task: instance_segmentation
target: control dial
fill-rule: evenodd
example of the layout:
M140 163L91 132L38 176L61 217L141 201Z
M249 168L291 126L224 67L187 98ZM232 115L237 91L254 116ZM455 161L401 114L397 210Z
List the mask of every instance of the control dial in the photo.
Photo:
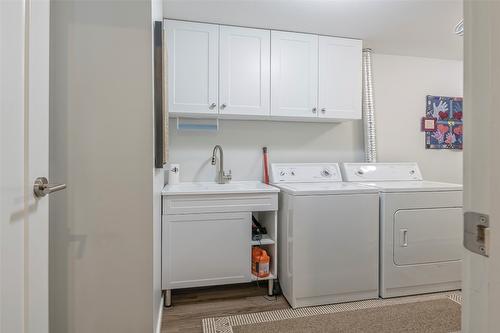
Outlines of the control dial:
M321 171L321 175L324 177L332 177L332 172L328 169L326 168Z

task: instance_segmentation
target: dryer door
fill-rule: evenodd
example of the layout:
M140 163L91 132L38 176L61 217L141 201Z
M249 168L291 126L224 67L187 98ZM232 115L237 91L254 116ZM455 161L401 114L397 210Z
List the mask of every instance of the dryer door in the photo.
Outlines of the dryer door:
M462 259L462 208L430 208L428 209L415 209L399 210L394 213L394 263L401 266L408 265L443 262Z

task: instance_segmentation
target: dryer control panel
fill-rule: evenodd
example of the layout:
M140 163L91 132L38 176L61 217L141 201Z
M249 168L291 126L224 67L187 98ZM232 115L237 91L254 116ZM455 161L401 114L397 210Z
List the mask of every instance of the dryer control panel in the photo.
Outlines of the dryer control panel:
M343 163L342 166L343 176L345 181L373 181L419 181L423 180L420 170L417 163Z
M305 182L341 182L342 178L339 165L338 163L297 163L293 164L281 163L273 163L271 166L271 183L282 183Z

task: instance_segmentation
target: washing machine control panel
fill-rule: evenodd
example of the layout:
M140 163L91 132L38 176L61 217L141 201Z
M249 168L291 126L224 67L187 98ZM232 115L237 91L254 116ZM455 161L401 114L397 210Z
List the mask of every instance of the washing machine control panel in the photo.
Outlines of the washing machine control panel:
M342 180L339 164L335 163L306 163L288 164L276 163L271 165L271 182L274 183L301 182L341 182Z

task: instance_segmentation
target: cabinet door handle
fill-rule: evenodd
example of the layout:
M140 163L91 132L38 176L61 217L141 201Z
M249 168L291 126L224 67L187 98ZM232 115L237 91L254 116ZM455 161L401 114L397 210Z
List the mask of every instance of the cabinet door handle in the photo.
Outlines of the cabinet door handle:
M214 109L216 107L216 103L212 103L209 107L209 109Z
M223 104L219 107L222 109L224 109L226 106L226 104Z
M321 111L323 113L327 112L326 111L326 108L322 108Z
M316 113L317 109L316 107L313 107L312 110L313 113Z

